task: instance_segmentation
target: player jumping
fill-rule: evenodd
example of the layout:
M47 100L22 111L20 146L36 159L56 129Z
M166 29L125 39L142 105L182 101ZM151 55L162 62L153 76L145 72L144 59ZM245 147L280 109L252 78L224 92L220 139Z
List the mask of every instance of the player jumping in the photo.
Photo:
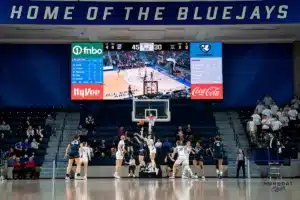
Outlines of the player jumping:
M221 141L219 136L216 136L215 138L214 147L213 152L214 150L214 155L216 162L216 170L218 178L221 179L223 175L223 165L222 167L223 161L223 151L224 153L223 145Z
M147 135L149 136L146 138L141 135L140 135L137 133L134 134L139 137L145 141L146 142L149 149L150 155L151 165L152 169L156 172L156 175L158 175L159 170L156 166L155 158L156 156L156 147L154 145L154 140L153 140L151 135Z
M116 163L114 177L118 179L121 177L118 175L118 171L121 167L123 162L125 151L125 137L123 134L120 138L120 140L118 144L118 151L116 153Z

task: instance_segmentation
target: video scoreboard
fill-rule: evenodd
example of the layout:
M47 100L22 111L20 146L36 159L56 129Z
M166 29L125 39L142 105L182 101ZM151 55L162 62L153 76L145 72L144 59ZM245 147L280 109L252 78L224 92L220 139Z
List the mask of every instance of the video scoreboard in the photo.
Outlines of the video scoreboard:
M189 43L104 43L104 47L105 51L111 51L109 50L116 51L136 51L149 52L167 50L188 50L189 48Z
M184 42L162 43L115 43L112 42L108 43L72 43L71 50L71 100L96 100L125 99L142 96L146 88L140 84L154 82L158 98L164 98L163 95L167 93L172 95L180 92L182 96L192 99L223 99L222 51L222 43L218 42L198 42L190 43Z

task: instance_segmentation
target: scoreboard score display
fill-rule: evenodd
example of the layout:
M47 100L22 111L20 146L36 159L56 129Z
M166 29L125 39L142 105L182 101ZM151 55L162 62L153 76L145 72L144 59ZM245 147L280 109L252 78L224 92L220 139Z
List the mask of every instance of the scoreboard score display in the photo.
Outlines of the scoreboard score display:
M222 57L222 43L215 42L205 43L204 42L194 43L179 42L177 43L73 43L71 51L71 100L116 100L136 98L175 99L223 99Z

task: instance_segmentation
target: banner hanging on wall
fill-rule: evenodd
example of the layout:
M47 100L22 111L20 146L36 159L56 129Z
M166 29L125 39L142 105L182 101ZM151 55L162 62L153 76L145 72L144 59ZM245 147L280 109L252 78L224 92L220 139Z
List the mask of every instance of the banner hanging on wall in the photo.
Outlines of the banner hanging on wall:
M236 1L238 2L228 1L221 1L215 2L211 1L187 2L114 2L90 1L80 1L26 0L8 0L0 2L0 24L9 24L70 25L223 25L246 24L287 24L300 23L300 1L294 0L288 0L282 1L274 0Z

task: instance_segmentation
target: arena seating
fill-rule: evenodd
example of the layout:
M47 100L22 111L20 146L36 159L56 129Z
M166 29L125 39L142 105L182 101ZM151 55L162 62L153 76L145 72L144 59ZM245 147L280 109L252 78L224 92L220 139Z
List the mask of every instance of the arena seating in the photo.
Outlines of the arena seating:
M285 130L284 135L290 136L292 138L289 140L285 142L288 142L288 145L285 145L285 149L283 151L284 160L284 164L290 165L290 159L297 159L298 157L298 153L300 141L300 136L295 133L297 133L297 129L290 128ZM259 147L254 144L251 144L252 150L253 158L258 165L268 165L269 156L269 152L267 148L263 147ZM247 123L250 119L253 113L254 109L255 108L248 108L250 109L246 109L238 110L240 117L242 121L250 143L250 139L249 135L246 130L247 124Z
M175 144L177 131L178 126L182 126L184 130L188 124L190 124L194 138L191 145L195 146L196 141L201 140L203 145L206 149L211 147L213 139L218 133L213 114L209 106L196 106L191 103L187 104L181 103L176 104L171 106L171 122L165 123L156 123L154 129L156 139L160 139L163 144L166 140L170 141L172 148ZM91 114L95 117L96 123L95 133L88 134L88 141L96 141L95 146L99 146L102 140L105 140L105 151L109 152L111 148L117 144L118 140L117 133L118 127L124 127L130 137L139 130L137 123L133 123L131 119L132 105L129 103L105 103L105 106L98 109L82 109L81 116L81 123L84 124L84 120L87 115ZM109 156L103 157L94 157L90 165L114 165L115 159ZM162 148L158 157L160 163L163 163L164 156L169 149ZM211 155L207 155L205 158L205 164L213 164L215 163ZM137 156L138 143L135 143L134 149ZM88 112L91 110L97 110L97 112ZM145 124L145 128L147 128L147 124ZM224 162L226 165L227 161Z
M26 108L28 109L4 109L0 114L1 124L4 119L10 126L12 130L8 131L0 130L0 134L4 133L4 138L0 142L1 142L0 146L2 154L2 158L6 158L5 152L7 152L11 147L15 147L16 142L24 141L26 137L26 130L24 126L27 117L30 117L30 124L35 130L38 126L45 127L45 122L49 113L55 118L55 114L49 109ZM49 135L48 131L43 131L43 137L42 141L38 141L39 145L38 150L34 154L34 159L37 165L37 166L41 166L44 160L44 157L46 153L46 148L48 147ZM10 159L8 161L8 166L12 166L14 160Z

